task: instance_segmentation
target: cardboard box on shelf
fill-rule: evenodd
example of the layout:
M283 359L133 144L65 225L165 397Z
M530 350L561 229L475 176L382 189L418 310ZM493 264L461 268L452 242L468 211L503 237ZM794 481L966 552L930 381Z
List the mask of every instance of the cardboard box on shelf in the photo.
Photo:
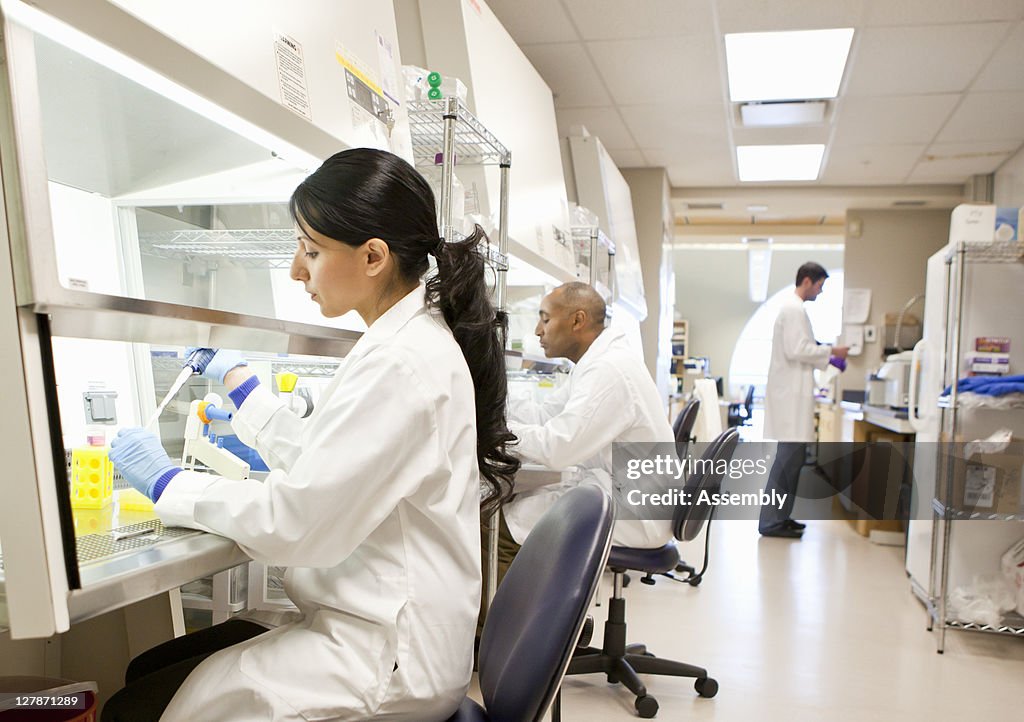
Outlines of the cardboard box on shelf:
M1009 338L1005 337L977 337L975 341L975 350L981 352L1009 353L1011 343Z
M1014 438L1007 448L998 453L975 453L968 459L963 458L963 444L955 444L953 507L961 510L1005 514L1024 514L1024 484L1021 479L1024 472L1024 441Z

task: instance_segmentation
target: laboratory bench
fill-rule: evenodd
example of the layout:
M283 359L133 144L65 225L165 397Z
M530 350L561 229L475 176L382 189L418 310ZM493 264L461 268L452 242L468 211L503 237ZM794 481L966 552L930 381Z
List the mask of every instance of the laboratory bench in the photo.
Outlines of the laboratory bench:
M70 621L74 624L178 588L190 582L248 562L249 558L233 541L217 535L186 528L165 528L153 511L122 511L116 502L101 509L72 509L81 587L72 593L69 600ZM0 555L0 583L4 580L3 559Z
M863 456L858 452L840 455L848 461L834 465L832 472L840 475L840 481L849 481L848 489L837 498L849 520L858 533L869 537L872 531L901 532L905 531L905 522L898 518L909 496L913 465L912 452L915 431L909 420L907 410L882 407L851 401L841 401L838 406L841 413L837 439L833 434L832 441L862 445ZM859 462L855 467L854 458Z

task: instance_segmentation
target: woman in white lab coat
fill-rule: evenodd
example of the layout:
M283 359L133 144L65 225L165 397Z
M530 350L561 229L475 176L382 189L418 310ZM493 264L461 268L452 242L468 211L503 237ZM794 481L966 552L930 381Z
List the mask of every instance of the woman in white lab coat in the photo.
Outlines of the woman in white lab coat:
M146 695L165 694L163 720L444 720L456 709L469 684L480 589L479 526L480 480L490 486L489 504L507 498L518 464L504 449L513 438L505 424L504 356L498 333L507 321L489 302L482 257L475 248L483 231L460 243L445 243L438 237L433 194L424 179L404 160L383 151L356 149L335 154L297 188L290 202L299 240L290 272L329 318L356 309L369 327L338 369L312 416L300 421L231 354L221 351L204 373L223 379L239 407L232 426L241 440L259 450L272 469L266 481L235 481L174 468L153 436L139 430L124 431L112 446L112 459L131 482L157 499L156 510L165 524L199 528L231 538L256 560L288 568L284 586L303 618L202 657L181 640L172 640L165 667L147 672L113 698L103 720L143 719L136 712ZM430 254L436 257L438 272L423 285Z

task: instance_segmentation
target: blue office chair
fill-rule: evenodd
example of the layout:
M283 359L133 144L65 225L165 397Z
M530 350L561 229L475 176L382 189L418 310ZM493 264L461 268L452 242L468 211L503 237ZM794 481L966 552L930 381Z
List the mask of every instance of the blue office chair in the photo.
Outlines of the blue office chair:
M610 683L622 682L636 696L635 707L640 718L653 718L659 709L657 700L649 695L638 674L655 674L696 678L695 689L701 697L714 697L718 690L718 682L709 676L706 669L689 664L659 658L648 652L645 644L626 644L625 601L622 595L622 579L627 569L652 574L662 574L673 570L680 560L676 544L671 542L660 548L652 549L612 547L608 563L614 574L613 594L609 601L608 619L605 624L602 648L588 647L579 649L569 665L568 674L605 673ZM719 461L731 459L738 442L738 431L732 427L713 440L701 458L712 462L700 466L711 470L707 473L697 472L689 476L685 488L691 494L690 499L698 499L702 490L717 494L724 474L714 472L724 466ZM676 508L673 520L673 536L680 541L691 541L697 536L712 513L713 507L699 504L681 504Z
M478 656L479 680L485 707L467 697L448 722L540 722L553 702L552 721L560 720L558 693L561 681L575 649L610 549L614 510L611 498L596 486L572 488L551 507L532 530L508 570L491 603L482 632Z

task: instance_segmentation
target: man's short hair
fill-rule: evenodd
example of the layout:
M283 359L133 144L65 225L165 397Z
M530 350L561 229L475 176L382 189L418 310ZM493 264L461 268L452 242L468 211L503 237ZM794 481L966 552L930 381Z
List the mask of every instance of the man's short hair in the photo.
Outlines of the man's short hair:
M606 305L602 297L591 285L581 282L569 282L555 289L561 292L560 304L565 308L573 312L583 309L594 324L603 325L606 317Z
M797 272L795 285L800 286L804 278L809 278L812 283L816 283L820 280L827 279L829 275L823 266L814 262L807 262L800 266Z

